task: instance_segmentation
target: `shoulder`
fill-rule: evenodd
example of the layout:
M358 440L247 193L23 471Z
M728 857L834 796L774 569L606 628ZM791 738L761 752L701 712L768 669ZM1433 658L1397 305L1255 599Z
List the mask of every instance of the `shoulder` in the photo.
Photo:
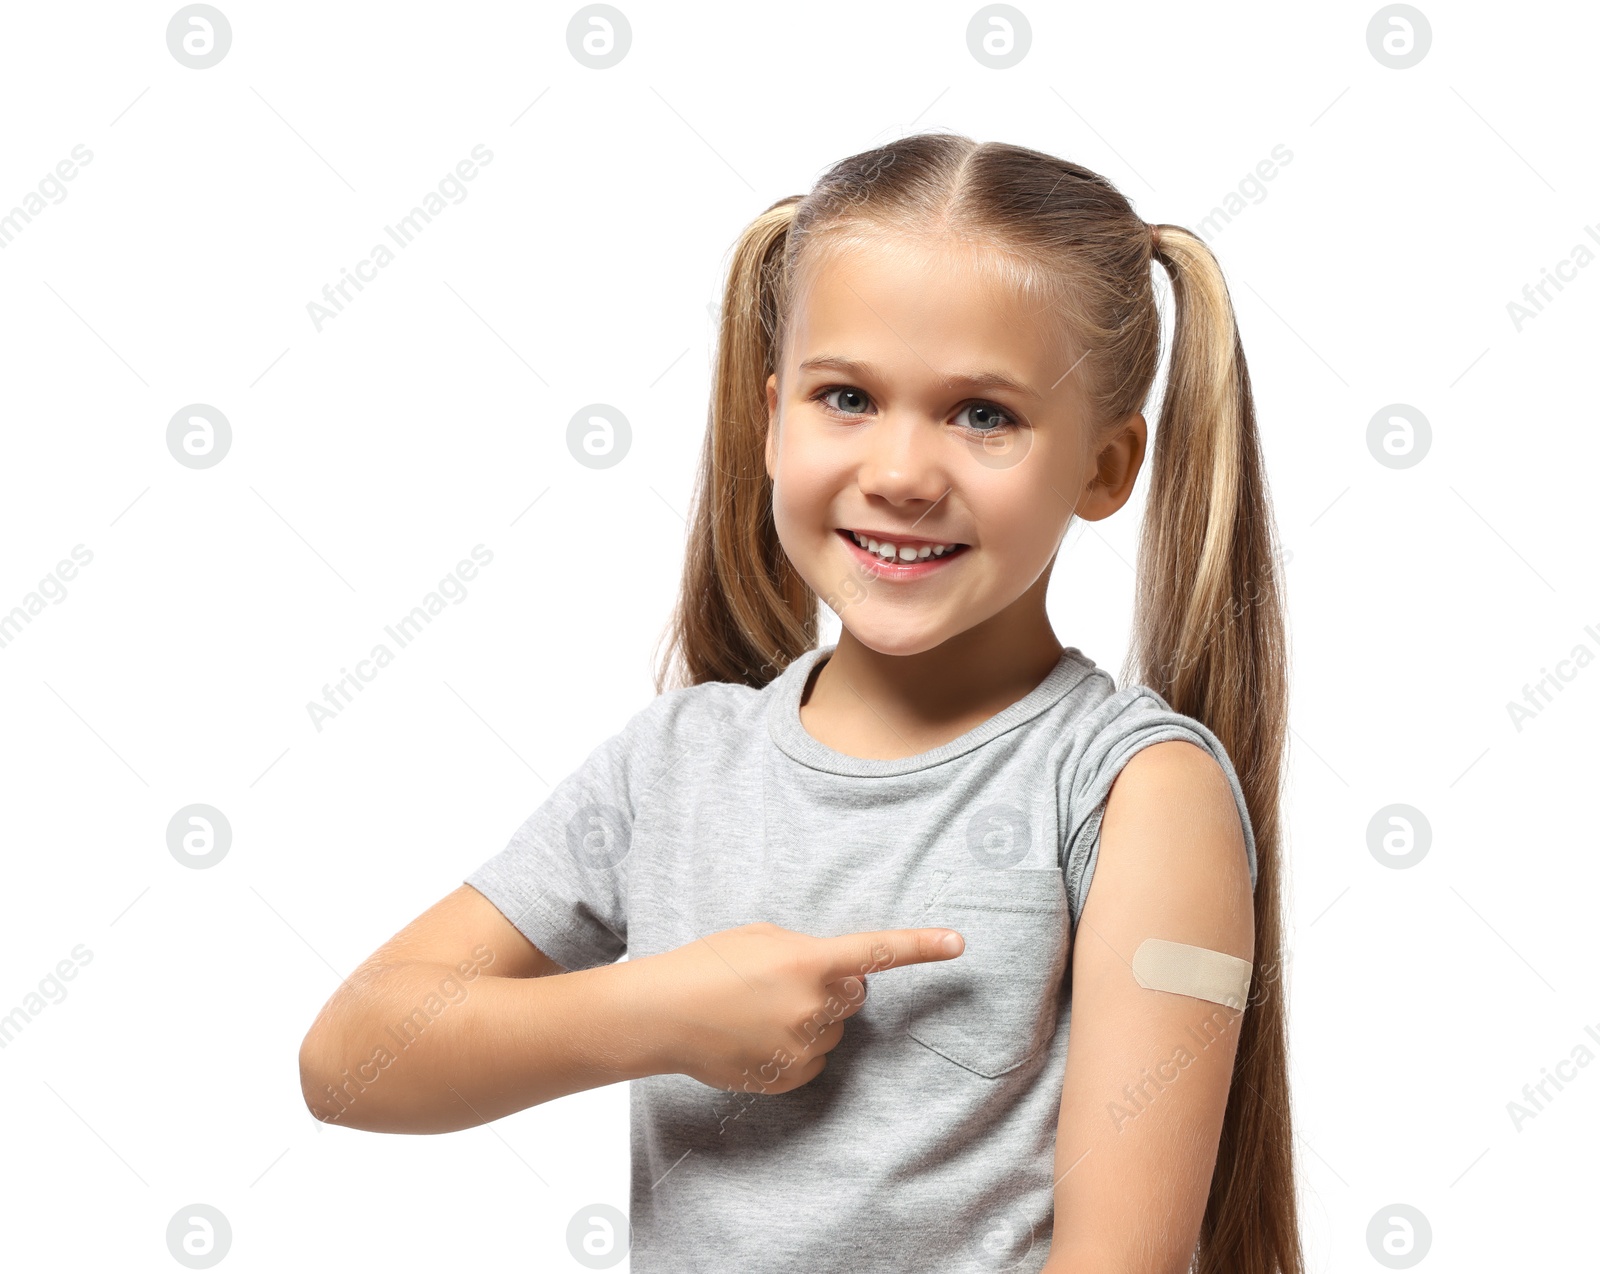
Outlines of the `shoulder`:
M1131 735L1155 726L1197 727L1202 734L1210 733L1197 719L1174 711L1165 699L1153 689L1141 684L1129 684L1119 689L1110 674L1096 667L1079 687L1075 714L1075 733L1085 741L1103 748Z
M1095 886L1083 911L1088 920L1127 909L1162 932L1201 924L1215 948L1244 953L1252 943L1253 866L1245 852L1245 825L1223 767L1208 751L1190 742L1173 739L1143 748L1123 767L1112 788L1100 828L1101 843Z
M709 754L731 746L744 746L750 730L764 727L764 711L768 701L764 692L737 683L707 682L662 692L632 716L619 734L619 741L638 751L681 756L687 753Z
M730 737L743 740L753 731L764 732L776 699L797 697L797 682L821 653L814 648L788 661L762 686L756 687L739 682L709 681L664 691L638 715L640 726L699 741Z
M712 681L669 690L658 695L639 716L659 728L678 733L692 733L709 729L723 729L758 716L766 702L765 692L742 684Z
M1107 810L1112 792L1120 792L1122 803L1151 803L1233 827L1242 841L1252 889L1257 875L1255 837L1242 784L1222 740L1199 719L1176 711L1152 688L1135 684L1117 691L1107 675L1100 673L1074 724L1062 774L1069 812L1069 841L1080 832L1091 838L1099 831L1099 813Z
M1226 753L1218 739L1196 718L1174 711L1156 690L1138 683L1119 688L1109 672L1090 663L1088 672L1075 686L1061 706L1065 729L1064 769L1083 782L1091 782L1098 771L1108 766L1116 772L1129 757L1153 744L1168 740L1186 740L1226 762Z
M1188 859L1202 869L1245 868L1247 861L1244 852L1244 824L1227 774L1215 755L1192 741L1175 739L1155 743L1141 749L1122 767L1111 788L1102 829L1103 836L1118 827L1133 830L1153 846L1183 844Z
M1210 803L1219 800L1229 813L1233 805L1226 774L1221 763L1211 751L1188 739L1176 738L1150 744L1137 751L1122 768L1112 792L1125 788L1151 794L1162 791L1181 792L1193 796L1204 795Z

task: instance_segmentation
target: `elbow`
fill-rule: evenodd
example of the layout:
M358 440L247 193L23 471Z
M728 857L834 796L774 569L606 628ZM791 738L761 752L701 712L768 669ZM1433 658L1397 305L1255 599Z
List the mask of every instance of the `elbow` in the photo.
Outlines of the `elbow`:
M375 1062L358 1062L353 1066L342 1064L314 1027L301 1044L298 1059L301 1095L309 1113L321 1123L372 1133L434 1133L452 1131L468 1125L459 1122L431 1123L402 1108L398 1109L372 1088L382 1073Z
M381 1127L370 1122L371 1110L356 1111L355 1097L365 1088L347 1069L342 1075L334 1073L316 1050L302 1045L299 1061L301 1095L309 1113L321 1123L372 1131L385 1131Z
M361 1087L347 1069L340 1075L326 1036L326 1009L302 1039L298 1054L298 1066L301 1095L309 1113L320 1122L352 1127L358 1126L349 1116L354 1098L352 1087Z
M301 1094L309 1112L321 1122L337 1122L338 1110L333 1086L329 1083L315 1039L314 1028L304 1039L299 1049L298 1060Z

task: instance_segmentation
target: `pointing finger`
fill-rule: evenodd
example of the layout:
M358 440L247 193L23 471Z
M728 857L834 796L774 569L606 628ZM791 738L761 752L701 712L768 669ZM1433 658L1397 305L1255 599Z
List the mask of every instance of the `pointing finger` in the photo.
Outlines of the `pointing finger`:
M868 974L901 965L948 960L964 951L964 940L956 931L939 928L910 928L848 934L823 940L824 979L831 982L846 976Z

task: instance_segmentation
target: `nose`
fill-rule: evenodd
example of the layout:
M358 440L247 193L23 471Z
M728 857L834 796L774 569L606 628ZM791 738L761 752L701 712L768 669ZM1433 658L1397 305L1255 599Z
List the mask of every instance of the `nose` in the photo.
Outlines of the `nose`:
M935 502L949 492L947 437L941 424L909 412L885 413L862 433L862 453L858 464L857 483L864 494L877 496L898 506Z

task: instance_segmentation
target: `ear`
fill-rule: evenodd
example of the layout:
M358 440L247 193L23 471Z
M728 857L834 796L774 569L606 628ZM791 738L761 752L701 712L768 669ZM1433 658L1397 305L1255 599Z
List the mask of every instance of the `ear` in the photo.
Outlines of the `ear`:
M776 480L777 409L778 385L776 373L768 377L766 385L766 393L768 408L768 419L766 436L765 459L766 469L769 479Z
M1098 521L1110 516L1125 504L1135 485L1145 455L1147 442L1147 424L1142 414L1136 413L1125 420L1122 425L1102 447L1094 459L1094 471L1080 496L1076 515L1086 521Z

